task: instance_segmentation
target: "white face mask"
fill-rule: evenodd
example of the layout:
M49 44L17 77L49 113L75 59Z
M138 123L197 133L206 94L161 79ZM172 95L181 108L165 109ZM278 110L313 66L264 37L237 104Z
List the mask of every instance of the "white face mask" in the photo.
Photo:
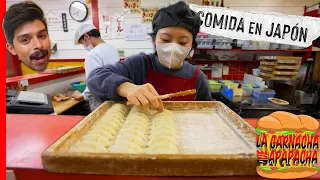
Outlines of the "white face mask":
M87 47L84 43L83 46L87 51L91 51L91 50L95 48L91 45L91 44L89 39L89 45Z
M180 65L189 54L190 51L190 56L192 56L191 48L189 47L185 47L175 43L157 43L156 46L156 48L159 60L161 63L163 65L170 69L173 67L176 67Z

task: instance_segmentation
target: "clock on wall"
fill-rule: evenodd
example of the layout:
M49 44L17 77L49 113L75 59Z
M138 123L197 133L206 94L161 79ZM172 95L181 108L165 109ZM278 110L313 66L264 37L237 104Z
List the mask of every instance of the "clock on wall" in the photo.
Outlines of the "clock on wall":
M71 17L75 20L80 22L83 21L87 18L88 14L88 10L87 6L83 3L79 1L73 1L70 5L69 9L69 13Z

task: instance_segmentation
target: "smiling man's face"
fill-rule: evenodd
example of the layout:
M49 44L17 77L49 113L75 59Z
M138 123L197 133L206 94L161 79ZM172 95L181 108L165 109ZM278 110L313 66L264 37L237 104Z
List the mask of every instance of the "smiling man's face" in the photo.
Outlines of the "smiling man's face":
M37 71L44 71L47 67L50 56L50 50L51 48L50 41L47 30L45 26L42 21L36 19L36 20L30 22L26 22L16 29L13 40L12 44L8 43L6 45L11 54L17 55L22 62L31 69Z

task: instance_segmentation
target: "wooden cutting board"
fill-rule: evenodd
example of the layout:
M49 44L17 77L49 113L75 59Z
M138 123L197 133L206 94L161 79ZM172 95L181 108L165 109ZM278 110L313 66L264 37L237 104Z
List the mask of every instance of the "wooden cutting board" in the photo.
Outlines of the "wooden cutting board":
M52 105L56 114L61 114L66 111L72 107L76 106L78 104L83 101L78 101L72 98L70 99L65 101L59 102L52 100Z
M43 72L41 73L50 73L61 74L73 72L81 70L83 70L83 67L79 66L62 66L64 67L49 68L47 69Z

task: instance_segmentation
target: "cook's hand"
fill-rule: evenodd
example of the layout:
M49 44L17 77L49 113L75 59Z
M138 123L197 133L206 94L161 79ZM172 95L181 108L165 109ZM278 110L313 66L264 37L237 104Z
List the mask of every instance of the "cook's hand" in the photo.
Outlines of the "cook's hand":
M76 100L80 101L84 99L84 98L81 92L76 90L72 95L72 99L73 98Z
M137 85L127 82L125 82L118 87L118 94L123 97L127 98L129 104L132 104L139 107L141 106L146 107L150 107L150 106L159 111L163 111L163 105L161 100L155 97L159 95L152 85L148 83L143 85Z

